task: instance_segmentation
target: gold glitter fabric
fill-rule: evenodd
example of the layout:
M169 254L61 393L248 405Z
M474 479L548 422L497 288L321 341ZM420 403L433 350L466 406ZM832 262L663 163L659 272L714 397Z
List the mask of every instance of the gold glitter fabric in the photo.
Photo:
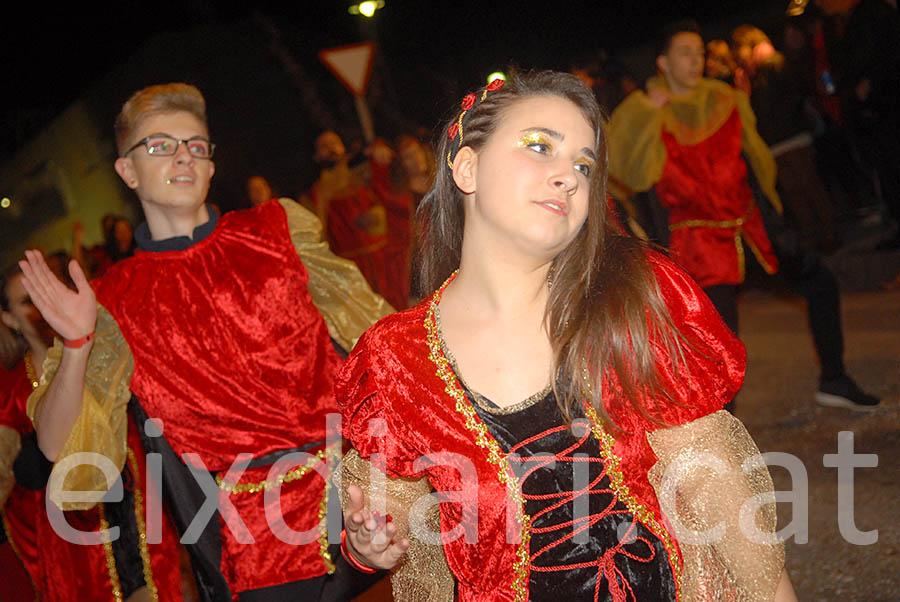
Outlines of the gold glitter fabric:
M94 343L87 365L81 411L57 459L57 463L73 453L92 452L106 456L116 467L116 476L121 472L126 458L127 406L131 395L129 390L134 361L127 345L114 319L102 306L98 306L98 314ZM61 341L57 339L47 353L39 386L29 397L26 411L32 422L41 411L43 398L60 365L63 349ZM84 463L69 470L62 486L65 491L107 491L107 479L100 469ZM59 498L59 490L48 487L48 496L64 510L85 510L94 506L96 502L62 502Z
M394 602L453 602L454 580L448 566L440 543L425 543L440 532L440 518L437 504L431 506L425 517L422 527L426 534L417 535L418 531L411 527L408 514L415 501L432 492L432 487L426 478L416 479L390 478L373 468L371 463L361 458L354 449L343 457L336 478L344 507L348 500L347 487L351 484L359 485L369 500L373 490L369 471L375 470L379 478L384 478L385 508L398 530L398 538L407 537L410 541L409 548L392 572L391 579Z
M15 479L13 471L13 464L21 446L21 438L18 432L13 429L6 426L0 426L0 510L4 507L7 499L15 483Z
M683 425L647 433L648 440L659 460L647 475L657 492L662 510L671 525L682 552L684 566L680 599L687 602L756 602L771 601L784 566L784 546L773 537L776 525L774 497L765 499L773 490L773 484L765 464L758 458L759 450L741 422L724 410ZM744 505L753 511L741 516Z
M348 352L354 346L361 335L380 318L395 311L383 298L374 293L354 262L335 255L324 240L321 222L315 215L291 199L281 198L279 202L285 210L292 242L309 275L308 289L314 303L322 315L332 338Z

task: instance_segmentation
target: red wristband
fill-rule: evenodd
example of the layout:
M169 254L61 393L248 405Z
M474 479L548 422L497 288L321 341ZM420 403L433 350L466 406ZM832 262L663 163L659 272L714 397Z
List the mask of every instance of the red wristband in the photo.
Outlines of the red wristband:
M368 574L373 574L377 572L377 569L364 565L354 558L347 549L346 544L346 530L342 530L341 537L341 554L349 565L358 571Z
M63 343L64 347L69 348L75 349L80 348L92 341L93 341L95 333L93 331L88 334L78 339L71 340L69 339L63 339Z

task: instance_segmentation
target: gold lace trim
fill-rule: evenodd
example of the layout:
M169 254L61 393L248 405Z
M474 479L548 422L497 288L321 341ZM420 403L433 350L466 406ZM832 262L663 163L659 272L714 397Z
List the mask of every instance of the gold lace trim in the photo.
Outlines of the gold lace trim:
M153 601L159 602L158 590L154 581L152 568L147 541L146 531L146 527L144 519L143 500L143 495L136 483L134 490L135 501L134 506L135 519L139 534L139 550L141 558L145 584ZM140 474L137 460L134 453L130 447L127 450L128 462L136 478Z
M319 548L319 554L322 559L328 574L333 574L335 571L335 566L329 551L329 546L327 528L327 507L329 496L329 487L327 481L323 489L323 494L319 504L318 516L319 522L320 534L318 538Z
M116 602L122 602L123 598L117 571L112 545L112 541L107 537L103 544L105 554L106 564L112 590L113 597ZM104 531L110 528L106 519L105 508L105 504L101 503L97 505L100 515L100 528Z
M516 560L513 567L514 579L512 586L516 602L523 602L527 600L530 532L530 516L524 512L524 503L517 479L513 473L507 459L496 440L491 436L486 426L479 418L474 408L469 402L441 349L435 318L435 313L443 290L457 272L453 273L434 294L425 318L424 324L427 334L427 341L430 349L429 358L437 367L437 376L443 380L446 386L445 391L456 403L455 410L465 417L465 427L475 435L476 444L488 451L487 461L497 466L499 482L506 486L508 495L516 505L516 516L520 526L520 541L516 553Z
M605 431L593 406L585 400L584 404L585 412L592 424L592 431L599 444L601 456L610 479L610 483L617 496L626 506L633 516L653 532L663 543L667 551L669 562L676 585L676 599L681 601L682 581L682 574L680 566L680 557L677 547L666 529L658 522L652 513L631 494L629 488L624 482L624 476L619 467L621 460L614 452L615 438ZM586 379L585 384L589 386Z

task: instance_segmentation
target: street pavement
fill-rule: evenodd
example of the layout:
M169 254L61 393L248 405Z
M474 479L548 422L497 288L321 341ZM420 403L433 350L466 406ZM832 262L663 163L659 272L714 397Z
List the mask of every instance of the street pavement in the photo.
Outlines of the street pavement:
M813 398L818 382L818 368L802 301L777 291L746 290L740 299L741 336L748 350L748 368L744 387L738 396L736 414L746 425L763 452L778 451L792 454L801 460L808 476L808 514L808 541L800 544L794 536L786 544L787 564L800 601L900 601L900 532L898 528L900 457L900 291L885 291L881 288L900 272L900 252L877 252L873 248L882 232L877 228L849 230L850 241L837 253L826 260L842 284L842 312L845 335L845 359L848 372L865 390L883 398L882 407L871 414L817 406ZM869 454L857 459L860 466L853 471L852 491L839 504L838 469L824 466L826 454L837 454L839 433L852 432L855 454ZM779 527L803 525L802 510L789 503L778 503ZM777 491L801 492L802 484L793 482L787 468L771 467ZM877 541L868 545L852 544L854 530L869 532L877 530ZM841 533L839 514L843 514L846 539Z

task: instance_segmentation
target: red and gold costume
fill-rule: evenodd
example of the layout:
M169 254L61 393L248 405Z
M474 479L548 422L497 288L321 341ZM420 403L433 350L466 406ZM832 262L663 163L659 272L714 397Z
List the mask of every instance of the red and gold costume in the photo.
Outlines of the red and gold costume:
M136 429L130 423L127 446L129 478L125 486L135 501L132 510L140 538L129 558L140 558L141 566L117 566L113 543L100 544L72 543L57 534L48 516L44 489L28 489L16 482L3 510L4 524L10 541L29 573L35 591L42 602L77 602L121 601L129 592L120 585L120 571L125 570L143 574L143 579L152 600L170 602L181 601L181 579L175 535L169 523L164 521L161 542L154 544L146 542L144 501L147 495L144 473L145 459ZM0 390L10 393L0 406L0 437L5 438L7 428L18 435L32 433L33 427L25 412L27 399L34 389L34 372L28 369L29 357L9 373L9 382L2 383ZM109 527L105 504L99 504L89 510L64 512L66 523L79 531L92 533ZM13 474L2 474L0 480L10 479Z
M321 227L315 217L288 198L222 216L209 235L181 250L148 252L139 250L134 257L112 266L103 278L93 282L99 306L96 342L89 362L83 408L59 458L77 451L99 451L121 466L124 461L126 405L133 394L148 417L160 420L166 440L181 461L216 473L220 498L229 498L255 542L243 545L224 523L221 530L221 571L232 594L320 576L332 570L323 518L327 495L324 479L308 465L295 466L273 477L268 464L247 469L236 484L223 477L239 454L248 453L255 459L301 447L315 459L324 459L326 415L336 411L331 382L340 360L331 339L349 350L364 329L392 308L372 293L353 264L332 255L321 238ZM272 486L271 478L283 483L280 500L285 525L292 530L318 532L318 537L299 546L280 540L267 523L263 492ZM96 472L74 470L65 484L68 489L105 490ZM43 383L29 401L29 413L33 416L61 355L58 346L50 350Z
M319 186L313 186L309 194L311 202L325 221L327 237L332 249L337 255L354 261L374 290L383 296L395 307L407 306L408 283L404 284L405 272L402 265L396 265L396 258L390 253L393 215L410 200L391 194L390 168L371 159L366 166L369 173L368 184L356 173L351 173L349 185L325 199L321 198Z
M702 79L696 89L688 94L674 97L661 108L654 106L643 91L633 92L613 113L609 126L610 190L621 200L654 187L659 201L669 212L670 246L674 258L704 287L722 284L739 284L744 278L744 242L766 271L775 274L778 263L748 181L747 164L751 167L762 193L780 214L781 206L775 187L776 172L774 159L757 132L755 119L746 94L716 80ZM662 78L648 80L648 90L667 86Z
M680 546L669 528L654 489L672 455L666 445L653 444L654 433L667 430L639 415L622 398L621 388L609 378L604 381L603 398L606 411L623 431L614 436L588 403L583 408L589 427L570 447L554 454L554 460L573 461L577 447L590 439L596 451L591 460L604 468L589 488L536 495L515 474L509 454L569 428L562 419L551 429L511 446L497 442L506 436L488 426L453 368L452 358L442 343L438 311L443 288L417 306L379 321L360 341L340 373L335 389L344 417L344 433L356 449L342 463L342 476L371 491L367 461L387 475L387 508L403 534L416 532L406 514L423 492L453 493L454 500L440 504L439 517L425 515L425 525L437 524L444 535L461 528L471 534L437 545L419 544L416 537L394 577L395 600L452 600L455 579L460 602L535 599L534 578L544 578L542 591L552 590L553 578L560 585L551 599L606 600L709 599L710 587L728 601L765 599L746 594L745 583L712 583L712 575L726 575L700 546ZM675 325L686 339L685 364L677 375L661 346L656 346L662 387L673 396L674 402L651 401L670 425L684 425L687 440L707 429L684 449L711 448L730 438L708 434L735 420L720 410L742 385L745 350L723 323L695 283L669 261L651 253L652 266ZM617 546L599 550L592 560L576 562L568 557L545 559L549 549L563 545L571 530L551 535L561 527L540 521L575 496L609 495L609 505L587 518L617 532L609 523L624 515L639 522L639 538L629 529L629 543L641 542L643 553ZM654 578L675 583L646 597L636 598L642 587L640 563L654 563ZM782 569L777 551L755 586L770 595ZM565 584L567 571L586 568L593 572L594 580ZM541 499L561 500L549 507L532 504ZM552 470L572 471L570 465ZM630 569L621 564L636 560ZM767 519L774 527L774 512Z

